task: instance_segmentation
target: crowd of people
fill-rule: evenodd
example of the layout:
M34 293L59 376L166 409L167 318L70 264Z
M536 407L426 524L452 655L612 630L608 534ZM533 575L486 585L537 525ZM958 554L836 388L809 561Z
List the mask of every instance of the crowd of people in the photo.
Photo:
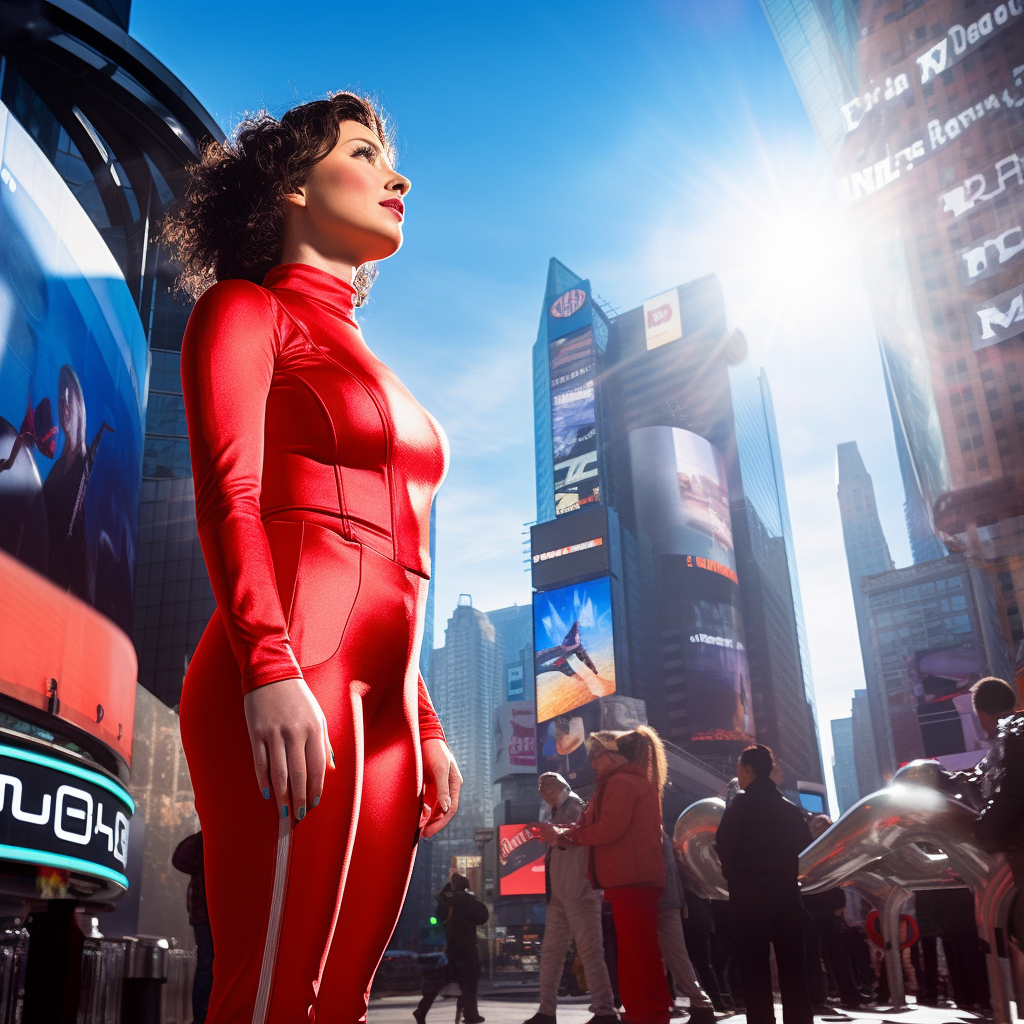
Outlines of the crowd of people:
M802 894L799 883L799 855L832 824L824 814L811 815L785 798L772 779L777 770L771 749L757 744L742 751L716 838L716 849L729 892L728 902L703 899L687 886L663 826L661 799L666 780L664 749L656 733L645 725L626 732L597 732L588 737L588 757L597 774L597 789L587 804L557 772L541 774L538 791L552 814L535 830L549 845L545 860L547 911L540 966L540 1006L524 1024L556 1024L559 989L568 950L573 946L590 996L591 1024L612 1024L620 1016L631 1024L663 1024L684 1013L675 998L684 997L693 1024L712 1024L718 1016L744 1011L750 1024L774 1022L772 950L785 1024L811 1024L815 1015L882 1007L890 1001L881 936L868 904L849 888ZM970 892L964 888L917 892L900 934L907 991L916 994L918 1004L985 1013L991 1010L986 971ZM972 688L975 711L994 747L974 771L946 775L944 785L977 811L977 839L990 853L1004 852L1019 885L1024 872L1024 716L1014 713L1017 693L1005 681L989 677ZM415 1016L419 1024L440 984L457 979L467 968L451 937L457 966L429 980ZM477 1024L475 966L473 978L462 985L467 1022ZM602 916L602 905L610 907L613 930Z

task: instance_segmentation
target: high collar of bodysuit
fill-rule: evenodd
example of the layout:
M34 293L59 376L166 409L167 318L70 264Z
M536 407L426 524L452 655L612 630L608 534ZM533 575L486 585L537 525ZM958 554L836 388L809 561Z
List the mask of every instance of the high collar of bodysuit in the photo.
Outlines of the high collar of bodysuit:
M267 274L263 282L264 287L273 290L285 290L297 292L314 300L353 323L356 291L352 284L328 272L304 263L289 263L275 266Z

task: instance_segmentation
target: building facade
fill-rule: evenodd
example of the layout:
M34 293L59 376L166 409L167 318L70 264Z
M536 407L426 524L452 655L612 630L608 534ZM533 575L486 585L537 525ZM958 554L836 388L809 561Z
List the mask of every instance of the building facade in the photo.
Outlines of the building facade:
M969 696L971 684L990 674L1006 679L1012 667L999 627L996 584L990 574L971 565L962 553L865 578L862 582L865 609L870 632L874 674L880 685L892 742L891 770L915 758L942 758L976 752L975 761L981 757Z
M813 0L761 0L811 118L833 162L837 181L861 240L867 283L899 445L903 442L927 522L949 550L965 550L996 578L1004 639L1017 646L1023 637L1020 612L1024 577L1024 293L1021 197L1024 193L1022 93L1019 69L1024 62L1024 7L1016 1L984 5L965 0L826 4Z

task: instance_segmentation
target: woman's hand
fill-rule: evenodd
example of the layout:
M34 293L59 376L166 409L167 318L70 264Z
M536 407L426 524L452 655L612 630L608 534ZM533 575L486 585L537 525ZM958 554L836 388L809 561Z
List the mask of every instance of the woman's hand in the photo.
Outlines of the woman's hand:
M257 781L265 799L269 799L273 790L281 817L286 819L291 812L300 821L309 809L316 807L321 796L328 760L334 768L334 755L329 741L325 716L316 699L302 678L290 678L258 687L244 696L244 711L252 745Z
M558 845L571 830L569 828L557 825L549 821L538 824L539 836L550 845Z
M463 779L456 762L446 742L439 739L427 739L421 744L424 778L424 805L420 826L423 837L428 838L442 830L454 816L458 808L460 791Z

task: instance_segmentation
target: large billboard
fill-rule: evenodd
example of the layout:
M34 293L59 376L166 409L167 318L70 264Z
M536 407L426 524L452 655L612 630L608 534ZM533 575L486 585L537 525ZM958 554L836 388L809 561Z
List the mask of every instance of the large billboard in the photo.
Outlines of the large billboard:
M597 454L597 436L595 402L596 353L593 328L588 326L552 341L549 347L555 502L557 515L571 512L599 500L600 494Z
M79 639L59 634L59 626L81 618L76 611L58 608L67 600L79 600L128 632L131 626L148 357L147 344L134 301L105 242L58 173L25 130L0 105L0 549L54 585L18 592L23 614L32 621L45 676L22 682L31 688L54 683L63 709L71 710L62 694L90 689L78 675L90 675L90 667L68 663L65 653ZM130 699L128 694L112 695L104 689L83 695L81 711L94 733L108 743L106 709ZM25 672L7 649L0 650L0 691L24 699L14 685ZM125 715L113 746L127 760L131 750L131 715ZM116 678L134 690L134 658ZM2 589L12 589L11 568L0 581Z
M673 289L667 292L647 300L643 304L643 311L646 348L650 350L683 338L683 333L678 290Z
M543 896L545 892L545 855L548 849L548 844L535 836L532 824L499 825L498 862L499 895L503 897L513 895Z
M603 577L534 595L534 632L537 721L542 722L575 709L598 698L615 692L615 667L610 578Z
M545 772L558 772L575 791L596 781L596 775L588 761L587 741L591 733L600 729L600 709L597 702L592 702L538 724L536 744L538 774Z
M608 516L606 506L593 506L571 515L533 526L531 530L532 583L535 589L543 589L575 578L605 574L609 571Z
M495 781L517 774L536 774L535 725L535 705L529 701L507 701L498 705L493 714L495 761L491 777Z
M755 735L750 678L740 606L725 464L721 453L702 436L676 427L654 426L631 430L629 437L636 520L641 535L649 541L655 554L661 633L670 637L662 658L667 684L675 674L686 693L686 712L690 742L749 742Z

